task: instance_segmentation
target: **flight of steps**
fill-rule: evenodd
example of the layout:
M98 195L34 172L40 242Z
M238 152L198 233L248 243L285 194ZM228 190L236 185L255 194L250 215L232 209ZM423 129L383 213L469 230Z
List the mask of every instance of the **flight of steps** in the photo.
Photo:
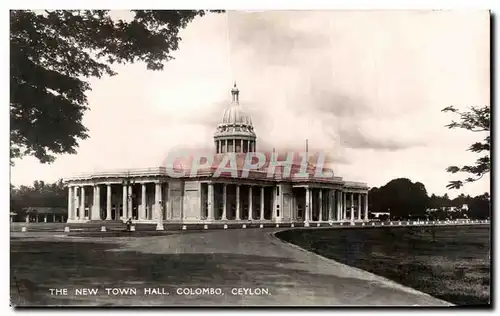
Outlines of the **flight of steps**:
M92 220L86 223L86 224L94 226L99 227L105 226L107 230L122 230L126 229L126 224L124 223L120 220Z

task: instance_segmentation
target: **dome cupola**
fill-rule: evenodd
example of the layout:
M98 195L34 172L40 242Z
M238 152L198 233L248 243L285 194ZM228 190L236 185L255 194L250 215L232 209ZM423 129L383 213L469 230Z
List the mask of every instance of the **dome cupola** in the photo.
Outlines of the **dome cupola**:
M251 116L244 111L239 103L239 91L235 82L233 88L231 89L232 101L229 107L224 111L221 123L217 127L214 137L217 153L236 152L255 152L256 136L253 127Z

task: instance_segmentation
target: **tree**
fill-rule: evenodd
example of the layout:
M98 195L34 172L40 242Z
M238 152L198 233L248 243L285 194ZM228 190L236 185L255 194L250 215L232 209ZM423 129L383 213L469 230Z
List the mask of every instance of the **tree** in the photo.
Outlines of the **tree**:
M470 218L485 219L487 219L491 217L491 207L490 196L486 191L484 194L476 196L470 201L469 210Z
M418 182L413 183L411 180L404 178L399 178L390 181L385 185L379 188L372 188L369 192L369 196L370 210L373 212L390 212L393 219L400 219L424 217L429 206L429 198L425 187L422 183Z
M27 207L67 207L67 193L68 189L64 187L62 180L56 182L51 184L47 184L43 181L38 181L34 181L33 186L21 186L17 188L11 185L11 211L18 212Z
M10 112L11 118L10 149L11 165L14 159L32 154L43 163L49 163L55 160L54 154L75 153L79 141L88 138L87 129L82 124L82 118L87 108L87 99L85 93L91 88L87 80L91 77L101 78L104 74L112 76L116 74L111 67L114 63L124 64L141 61L146 63L147 69L162 70L164 63L172 59L171 52L177 50L180 40L179 31L197 16L203 16L205 11L186 11L132 10L134 16L131 21L113 20L109 10L62 10L38 12L27 10L11 10L10 15Z
M460 117L459 121L453 121L445 126L451 129L456 128L460 128L475 132L484 132L489 133L482 142L477 142L471 145L467 150L477 153L487 152L485 155L477 159L474 165L456 166L449 166L445 171L452 173L456 173L461 172L473 175L463 180L450 181L446 188L451 189L459 189L466 183L474 182L480 179L486 174L490 172L490 149L491 145L490 130L490 106L474 107L470 107L470 110L462 113L452 106L448 106L441 111L445 112L451 112L456 114Z

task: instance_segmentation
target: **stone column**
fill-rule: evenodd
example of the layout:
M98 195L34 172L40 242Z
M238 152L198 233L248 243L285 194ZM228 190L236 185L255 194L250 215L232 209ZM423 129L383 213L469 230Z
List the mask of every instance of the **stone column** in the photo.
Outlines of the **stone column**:
M225 153L229 152L228 151L228 146L229 148L228 144L228 140L227 139L223 141L225 141Z
M365 196L364 213L364 220L367 221L369 220L368 215L368 193L366 193Z
M341 205L342 199L342 195L341 191L337 190L335 191L336 193L337 202L336 205L337 206L336 213L336 220L339 221L341 220L342 216L341 214L342 210L342 203Z
M47 223L47 216L45 213L44 218L44 223Z
M329 208L328 221L332 221L334 217L335 201L335 191L333 190L329 190Z
M93 185L88 187L90 188L88 189L92 188L92 193L90 197L89 195L88 208L88 213L87 217L90 219L92 215L94 207L95 207L95 186Z
M315 206L314 199L314 188L310 188L310 201L309 216L309 220L311 221L313 220L314 206Z
M74 219L74 209L73 205L74 201L74 189L72 186L68 186L68 218L70 219Z
M236 213L235 218L236 220L240 220L240 187L239 183L236 187Z
M264 212L265 202L265 187L261 187L260 198L260 220L265 220Z
M304 214L304 220L305 224L308 224L310 219L309 216L309 212L311 207L310 202L310 198L311 192L310 194L310 189L308 186L306 189L306 200Z
M343 192L343 212L342 219L345 220L347 219L347 192Z
M362 211L361 206L361 193L356 194L358 195L358 214L357 212L358 218L356 219L361 220L361 215Z
M319 208L318 221L322 222L323 205L323 197L322 195L323 189L319 189L319 200L318 198L319 204Z
M112 188L110 183L106 184L106 220L111 220L112 218L112 205L111 201L112 193Z
M171 202L171 190L170 183L168 182L166 182L166 186L165 195L163 198L165 202L164 201L165 209L165 217L168 221L168 219L172 219Z
M72 204L73 210L72 208L73 218L71 219L76 219L78 218L79 202L79 198L78 191L79 187L77 186L75 186L73 190L73 197Z
M248 212L248 220L253 220L253 201L252 186L249 186L249 190L248 197L249 201Z
M243 145L243 139L241 139L240 142L240 152L244 152Z
M128 204L127 193L128 189L126 184L123 184L122 197L122 216L121 214L120 218L127 218L127 202Z
M350 220L353 221L354 221L354 193L351 193L350 198L351 196L350 201Z
M279 184L275 187L275 191L273 195L274 199L273 207L274 211L274 218L275 220L283 218L284 214L283 213L283 209L282 209L284 198L283 191L283 187ZM278 210L280 211L278 217ZM280 205L281 209L278 207Z
M155 183L155 220L157 221L157 225L156 230L164 230L163 222L162 205L163 202L162 197L162 189L161 184L162 183L159 182Z
M92 187L92 201L89 206L89 211L88 218L92 220L94 216L95 212L96 204L96 187L94 184Z
M223 211L222 215L221 220L227 220L227 184L224 183L223 186Z
M85 188L83 185L81 188L80 204L79 219L83 219L85 216Z
M133 213L133 208L132 193L133 185L128 185L128 189L127 202L128 202L127 207L127 219L132 217Z
M146 219L146 215L147 191L147 185L146 183L142 183L141 186L141 202L139 218L140 220L144 220Z
M214 188L213 183L209 183L208 186L208 202L207 219L210 220L214 220Z
M100 220L100 187L99 185L95 185L94 188L94 204L92 209L91 218L93 220Z

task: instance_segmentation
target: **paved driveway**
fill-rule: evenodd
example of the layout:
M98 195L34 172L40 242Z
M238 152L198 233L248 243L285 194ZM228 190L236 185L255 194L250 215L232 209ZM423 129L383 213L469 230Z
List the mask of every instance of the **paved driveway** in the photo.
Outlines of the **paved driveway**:
M36 240L57 245L55 241L72 243L76 253L80 249L87 252L89 247L109 243L109 248L95 251L95 256L101 256L102 264L90 264L92 251L74 262L70 270L67 266L55 267L58 277L45 280L48 287L70 287L70 295L66 298L45 296L42 304L123 305L229 305L233 306L264 305L287 306L293 305L332 306L344 306L429 305L440 306L449 304L425 294L364 271L335 262L281 241L272 234L280 229L237 229L229 230L190 232L180 232L169 235L141 237L74 238L45 233L38 236ZM98 296L74 296L71 285L101 287ZM137 295L104 295L103 287L137 288ZM179 295L178 291L185 293L200 291L204 288L219 288L223 295ZM44 282L44 274L49 275L51 271L30 271L38 282ZM159 294L144 295L144 288L162 288ZM100 269L101 281L96 281L96 269ZM261 295L251 295L250 291L261 291ZM16 273L22 277L23 271ZM23 266L20 258L19 266Z

